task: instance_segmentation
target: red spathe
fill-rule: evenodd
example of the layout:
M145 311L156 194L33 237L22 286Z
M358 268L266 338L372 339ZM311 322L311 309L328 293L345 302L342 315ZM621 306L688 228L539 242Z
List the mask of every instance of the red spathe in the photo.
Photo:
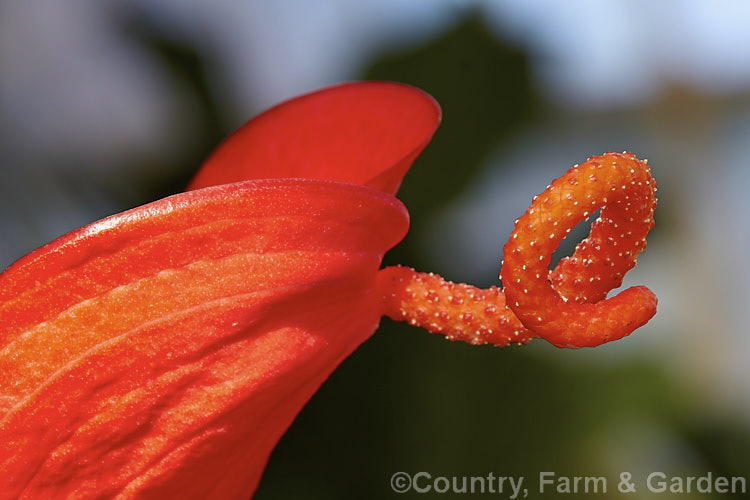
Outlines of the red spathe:
M392 195L409 166L428 141L439 121L439 108L429 96L411 87L385 83L355 83L327 89L290 101L259 116L230 137L209 160L191 187L224 184L176 195L103 220L66 235L24 257L0 276L0 498L130 497L147 498L248 498L253 492L273 447L301 408L333 369L377 328L381 311L374 287L383 254L402 239L409 225L406 210ZM228 183L247 178L270 179Z

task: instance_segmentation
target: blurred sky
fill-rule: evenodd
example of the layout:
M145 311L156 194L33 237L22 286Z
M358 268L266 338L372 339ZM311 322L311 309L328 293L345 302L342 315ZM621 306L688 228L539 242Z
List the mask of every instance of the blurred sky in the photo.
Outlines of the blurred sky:
M513 140L499 145L467 188L425 221L425 230L418 234L423 261L449 275L479 282L497 274L501 249L516 217L527 208L530 198L571 165L605 149L628 150L648 157L660 187L657 225L662 224L625 284L647 284L660 296L659 315L630 339L570 358L575 363L611 363L648 353L663 360L676 378L694 389L706 406L750 416L750 331L750 232L748 228L750 163L750 3L742 0L697 1L593 0L390 0L162 1L130 0L117 2L8 0L0 2L0 268L66 231L142 202L139 187L160 183L161 176L179 176L173 157L193 146L207 118L195 94L202 92L217 104L220 129L228 131L271 103L336 82L359 78L377 54L419 46L451 29L470 13L478 13L493 35L524 50L530 57L532 82L544 108L514 133ZM208 63L196 69L207 81L205 89L186 87L144 43L143 34L153 31L194 48L199 59Z

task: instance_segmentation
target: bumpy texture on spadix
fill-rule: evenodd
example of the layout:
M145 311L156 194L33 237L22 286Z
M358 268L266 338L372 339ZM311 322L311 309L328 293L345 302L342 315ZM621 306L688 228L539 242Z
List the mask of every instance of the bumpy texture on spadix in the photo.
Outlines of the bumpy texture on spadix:
M382 312L376 278L383 254L406 234L408 223L407 211L391 194L440 121L438 106L427 94L407 86L385 83L355 83L327 89L281 104L239 130L210 158L192 186L200 189L166 198L81 228L27 255L0 275L0 499L125 498L247 499L252 495L273 446L301 408L332 370L376 329ZM225 183L267 177L275 179Z
M645 236L653 226L656 187L647 164L628 153L607 153L575 166L534 199L528 211L516 221L515 228L504 248L504 262L501 273L503 290L493 287L484 291L467 285L450 283L435 275L420 273L406 267L390 267L379 272L380 288L386 314L393 319L407 321L454 340L462 340L475 344L489 343L501 346L514 342L524 343L537 335L560 347L595 346L627 335L647 322L656 312L656 296L645 287L634 287L603 301L608 291L621 285L624 274L635 265L637 255L645 248ZM552 253L571 228L600 208L601 216L592 224L590 235L577 246L573 255L562 260L552 272L548 271Z

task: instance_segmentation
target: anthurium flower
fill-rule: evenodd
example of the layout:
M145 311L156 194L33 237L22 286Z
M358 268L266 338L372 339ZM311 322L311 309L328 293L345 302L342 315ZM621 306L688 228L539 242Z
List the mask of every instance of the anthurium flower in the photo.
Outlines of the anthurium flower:
M441 116L436 102L419 90L399 84L373 82L339 85L288 101L256 117L230 136L204 164L188 191L115 215L65 235L15 262L0 278L0 498L248 498L253 494L272 448L304 404L338 364L375 331L382 315L404 320L455 339L500 345L541 336L558 345L581 347L621 337L647 321L655 313L656 298L642 286L602 301L633 263L652 224L655 186L646 164L627 154L594 157L551 184L520 220L505 250L504 289L481 290L401 267L380 269L382 255L402 239L409 224L405 207L393 196L408 168L432 136ZM602 216L575 254L548 273L549 255L569 227L601 205Z

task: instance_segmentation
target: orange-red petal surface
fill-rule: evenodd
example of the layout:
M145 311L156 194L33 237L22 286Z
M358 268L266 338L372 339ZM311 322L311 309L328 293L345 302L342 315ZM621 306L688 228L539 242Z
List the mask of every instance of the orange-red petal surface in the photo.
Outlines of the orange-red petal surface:
M248 498L253 492L272 447L310 396L341 360L374 331L381 316L375 282L382 255L405 235L409 221L404 207L392 195L417 154L426 146L440 119L439 107L426 93L402 84L370 82L339 85L288 101L250 121L216 150L192 182L191 191L119 214L73 232L29 254L0 275L0 498Z
M70 234L25 257L0 276L1 315L0 378L0 498L90 498L115 496L149 498L247 498L253 491L271 448L302 406L337 364L376 329L379 319L374 279L384 252L404 237L408 222L404 207L392 196L369 188L325 181L279 180L238 183L177 195L101 221Z
M440 121L440 107L429 95L418 89L402 84L387 82L361 82L334 86L287 101L261 114L241 127L222 143L207 161L191 183L190 189L249 179L292 177L332 180L365 185L391 193L395 192L411 164L428 143Z

